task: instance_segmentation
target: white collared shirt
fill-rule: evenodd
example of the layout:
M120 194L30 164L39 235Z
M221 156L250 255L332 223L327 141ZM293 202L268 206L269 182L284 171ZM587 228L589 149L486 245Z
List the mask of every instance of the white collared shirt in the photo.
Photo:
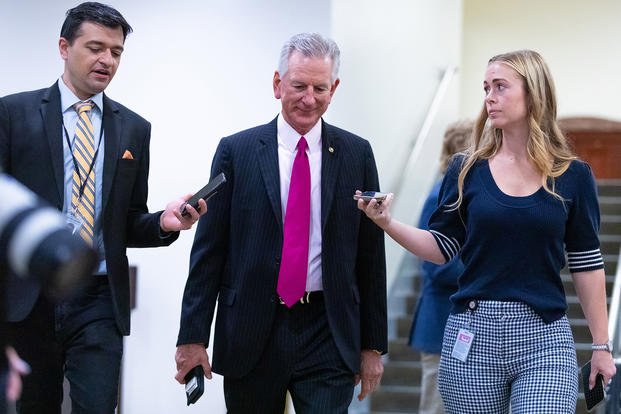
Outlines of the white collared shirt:
M311 177L311 189L310 230L308 274L306 284L306 291L312 291L323 290L321 264L322 241L321 232L321 175L322 153L321 133L322 129L320 119L317 124L304 136L308 144L308 153ZM282 219L284 223L292 169L294 160L297 153L297 144L301 135L289 125L281 114L277 120L277 132L280 185Z

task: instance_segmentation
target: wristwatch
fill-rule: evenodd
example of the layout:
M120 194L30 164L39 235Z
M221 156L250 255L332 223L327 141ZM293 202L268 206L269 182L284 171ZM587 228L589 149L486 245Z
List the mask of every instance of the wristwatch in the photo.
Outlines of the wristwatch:
M612 345L612 341L608 341L607 343L601 344L595 344L595 343L591 345L591 349L594 351L606 351L612 354L613 349Z

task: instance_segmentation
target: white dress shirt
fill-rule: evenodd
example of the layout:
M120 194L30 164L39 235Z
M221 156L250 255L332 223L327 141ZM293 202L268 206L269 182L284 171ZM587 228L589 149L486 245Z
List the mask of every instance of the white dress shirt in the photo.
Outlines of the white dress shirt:
M310 167L311 181L310 235L308 263L308 271L306 283L306 291L314 291L323 290L321 264L322 241L321 232L321 170L322 156L321 133L321 120L304 136L308 144L307 148ZM301 135L286 122L281 114L277 121L277 133L282 217L284 223L292 169L294 160L297 153L297 145Z

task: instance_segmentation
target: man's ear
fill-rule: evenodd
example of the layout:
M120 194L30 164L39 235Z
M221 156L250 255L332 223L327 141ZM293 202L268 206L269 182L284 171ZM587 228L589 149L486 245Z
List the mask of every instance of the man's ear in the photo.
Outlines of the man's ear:
M274 95L276 99L280 99L281 97L280 87L282 82L278 71L274 71L273 81L273 85Z
M331 88L330 95L331 96L333 95L336 89L340 83L340 79L338 78L337 78Z
M59 51L62 59L65 60L67 59L68 53L69 42L64 37L60 37L59 42Z

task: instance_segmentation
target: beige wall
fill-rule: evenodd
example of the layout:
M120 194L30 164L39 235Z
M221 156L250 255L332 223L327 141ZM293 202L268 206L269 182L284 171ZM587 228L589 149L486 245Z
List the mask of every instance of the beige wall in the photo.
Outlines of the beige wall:
M393 186L399 174L403 173L403 161L413 139L417 136L445 69L450 65L460 65L461 0L389 0L381 2L374 0L339 0L331 2L332 12L332 34L342 50L341 83L326 118L344 128L359 134L370 141L380 170L380 182L384 190L397 191ZM459 77L453 80L448 99L449 108L442 115L452 120L457 116L458 107Z
M621 104L619 100L621 93L621 23L621 0L592 0L588 1L564 0L464 0L461 101L460 113L464 116L476 116L482 102L482 80L487 60L493 55L512 50L527 48L536 50L542 54L547 61L556 82L559 105L559 116L587 115L621 120Z
M414 141L420 132L444 73L449 66L459 66L461 40L462 0L389 0L381 2L374 0L336 0L331 2L332 12L332 34L342 49L341 83L326 118L346 129L359 134L370 141L375 155L382 190L396 192L398 197L393 207L393 214L406 222L415 223L418 219L420 208L435 176L442 135L445 125L458 117L460 75L453 77L439 106L434 122L426 125L429 132L426 148L413 169L406 165ZM406 251L387 237L386 244L387 284L390 290Z

